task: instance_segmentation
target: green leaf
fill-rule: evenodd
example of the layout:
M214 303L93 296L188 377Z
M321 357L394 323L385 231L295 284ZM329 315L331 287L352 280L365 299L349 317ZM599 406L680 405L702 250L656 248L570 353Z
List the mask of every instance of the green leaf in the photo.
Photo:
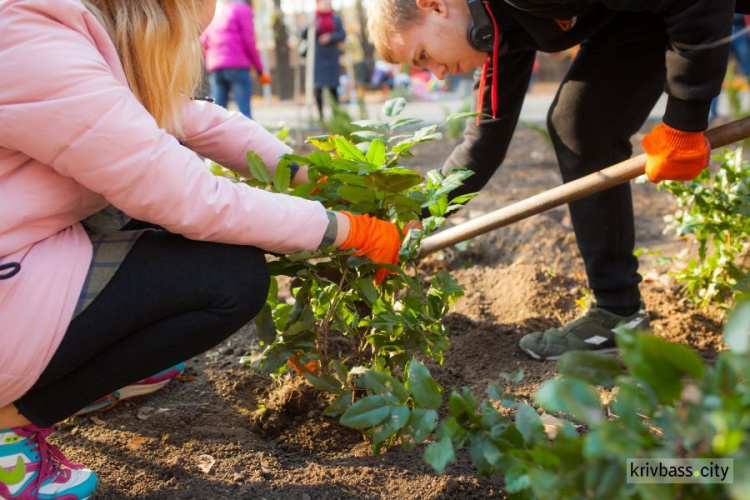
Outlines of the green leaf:
M464 120L475 117L481 113L475 112L460 112L456 113L450 115L446 118L445 123L456 120Z
M447 465L455 461L455 455L453 445L449 436L443 436L440 440L432 443L425 448L424 457L425 462L433 468L437 474L443 474Z
M468 388L464 387L462 392L456 391L452 391L449 397L449 409L451 414L459 423L464 424L467 422L477 422L476 410L477 400L469 393Z
M395 396L399 403L404 403L408 400L409 395L403 384L398 380L386 373L375 370L367 370L364 375L365 387L378 394L385 396Z
M341 415L340 422L345 426L359 429L372 427L382 422L391 415L391 407L385 397L380 395L373 395L361 399L356 402Z
M377 197L376 193L369 189L353 186L341 186L336 192L344 199L351 203L371 202L373 203L377 201Z
M366 177L366 183L371 189L379 191L386 191L392 193L399 193L422 183L423 179L419 173L405 168L395 168L391 169L375 171Z
M601 353L582 351L574 351L564 354L558 361L558 370L562 375L579 378L591 384L598 385L611 385L615 383L616 377L624 373L623 369L617 361L612 357Z
M346 391L337 397L333 403L326 408L323 412L324 415L329 416L336 416L341 414L350 406L351 402L352 395L351 391Z
M356 131L351 133L349 137L355 138L359 140L366 141L372 141L380 139L384 136L380 133L367 130L363 131Z
M424 365L413 359L408 366L407 388L411 393L415 401L420 407L432 409L437 409L440 405L442 400L440 388L431 376L429 371Z
M248 165L250 172L255 179L267 185L272 183L272 179L270 173L264 162L256 153L249 151L246 156Z
M336 150L338 154L342 159L360 162L365 162L366 160L365 156L360 149L355 146L352 142L341 136L335 136L334 139L336 146Z
M531 480L526 466L520 463L516 463L509 469L505 477L505 487L508 493L518 493L530 487L531 487Z
M532 446L537 444L546 442L547 438L541 418L534 408L525 403L518 403L515 419L515 424L520 433L523 435L524 439L528 445Z
M385 131L387 131L389 127L389 123L379 120L370 119L366 120L361 120L352 122L352 124L363 129ZM352 135L364 133L366 131L360 131L358 132L354 132Z
M334 394L339 394L343 388L340 381L330 374L326 373L322 373L320 376L309 372L305 374L305 379L314 387L322 391Z
M601 423L604 417L601 408L601 403L597 394L593 388L582 381L575 379L557 379L547 381L540 386L535 395L536 402L549 411L556 412L566 412L587 423L593 425Z
M750 349L750 298L739 302L735 307L728 317L724 331L724 341L731 351L739 355L746 355Z
M543 498L551 493L550 492L555 490L555 485L559 475L555 472L536 468L538 469L533 469L528 472L531 482L531 488L536 497Z
M616 397L612 404L612 409L626 427L635 430L639 430L642 426L638 414L650 416L654 408L649 399L640 387L628 383L619 383Z
M267 302L258 314L254 320L258 334L259 340L265 344L269 344L275 340L277 333L276 325L273 319L273 312L271 307Z
M383 111L386 116L391 117L396 116L402 112L406 105L406 101L403 97L399 97L394 99L388 100L384 105Z
M384 144L381 140L377 139L371 142L367 152L366 159L367 163L378 167L382 166L385 160L386 154L386 149Z
M380 451L382 443L397 433L402 428L406 425L409 420L410 414L409 408L402 406L391 406L389 416L384 422L373 429L372 438L373 436L373 451L376 455Z
M702 378L704 367L701 359L695 351L685 345L673 344L659 337L651 335L632 335L618 330L618 343L622 358L632 375L647 384L654 390L659 401L663 403L670 403L681 396L683 376L688 375L697 380Z
M329 135L322 135L320 136L314 136L308 137L307 141L317 148L321 150L326 152L331 151L335 148L335 144L333 140L333 136Z
M599 461L590 465L585 474L585 481L586 491L591 492L591 498L604 499L617 498L621 496L621 489L626 483L626 473L625 468L619 460L610 460L606 461Z
M279 162L276 168L273 179L273 185L275 190L280 193L286 193L290 186L291 177L290 179L291 172L289 166L284 162Z
M418 124L423 122L424 120L416 118L400 118L390 123L390 129L392 130Z
M357 279L352 285L353 288L360 293L370 306L372 306L377 302L380 297L380 294L374 284L372 278L368 276L368 277Z
M409 434L415 443L420 444L426 440L435 429L438 423L438 412L432 409L418 408L411 412L411 415L408 423L406 432Z

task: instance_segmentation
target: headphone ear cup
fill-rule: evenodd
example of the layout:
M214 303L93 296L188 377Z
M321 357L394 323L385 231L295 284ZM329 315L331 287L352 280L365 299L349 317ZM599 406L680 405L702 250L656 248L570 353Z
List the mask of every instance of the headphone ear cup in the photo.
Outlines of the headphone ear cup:
M494 30L485 10L482 0L468 0L468 3L471 16L467 30L467 38L470 45L477 50L488 52L492 52L494 44Z

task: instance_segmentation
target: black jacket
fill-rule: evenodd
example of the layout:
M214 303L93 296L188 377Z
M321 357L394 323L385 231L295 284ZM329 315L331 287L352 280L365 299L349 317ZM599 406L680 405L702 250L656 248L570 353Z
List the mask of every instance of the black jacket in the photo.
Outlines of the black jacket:
M483 118L479 126L469 119L463 141L444 164L444 172L453 166L465 167L476 172L461 189L454 191L454 195L479 191L503 161L519 116L534 62L536 51L555 52L567 49L606 29L606 25L623 12L649 12L662 15L670 43L666 56L667 78L665 89L668 95L665 123L680 130L691 131L705 130L711 100L720 93L728 58L728 44L713 44L730 35L735 4L734 0L490 0L491 9L501 29L500 50L497 67L490 70L485 88L482 112L490 114L491 71L498 71L496 92L498 106L496 118ZM701 50L679 50L694 46L709 47ZM475 90L479 84L475 77Z

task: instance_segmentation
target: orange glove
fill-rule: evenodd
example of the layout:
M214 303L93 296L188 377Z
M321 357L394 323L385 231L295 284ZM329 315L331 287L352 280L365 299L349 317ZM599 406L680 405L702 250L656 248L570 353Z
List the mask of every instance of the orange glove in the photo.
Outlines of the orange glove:
M396 225L390 222L372 218L368 215L354 215L345 211L340 211L350 220L350 230L346 239L338 248L342 250L355 249L354 256L365 256L377 263L398 265L399 253L401 242L399 231ZM375 282L378 286L392 272L384 268L376 270Z
M261 84L265 85L269 85L272 83L272 79L270 75L266 73L261 73L259 76L259 80Z
M708 140L702 132L686 132L677 130L664 124L660 124L652 129L650 133L643 138L642 144L647 154L646 174L651 181L655 183L665 180L672 180L685 181L694 179L709 165L710 159L711 146Z

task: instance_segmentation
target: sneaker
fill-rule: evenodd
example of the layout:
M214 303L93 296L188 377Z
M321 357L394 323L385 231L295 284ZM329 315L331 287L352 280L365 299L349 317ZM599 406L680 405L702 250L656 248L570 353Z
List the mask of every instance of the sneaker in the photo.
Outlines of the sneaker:
M603 352L615 352L617 349L615 341L615 331L619 326L630 330L645 331L650 332L650 322L644 306L642 302L639 310L630 316L624 317L594 306L583 316L561 327L524 335L519 342L520 348L533 358L541 360L556 360L563 354L570 351L581 350Z
M98 479L95 473L80 464L70 463L57 447L45 441L52 429L46 429L31 425L22 427L0 430L0 498L24 500L38 499L81 500L88 499L97 487Z
M103 397L76 413L78 415L99 411L103 411L111 409L123 400L152 393L163 387L170 381L181 375L185 369L185 363L180 363L172 367Z

